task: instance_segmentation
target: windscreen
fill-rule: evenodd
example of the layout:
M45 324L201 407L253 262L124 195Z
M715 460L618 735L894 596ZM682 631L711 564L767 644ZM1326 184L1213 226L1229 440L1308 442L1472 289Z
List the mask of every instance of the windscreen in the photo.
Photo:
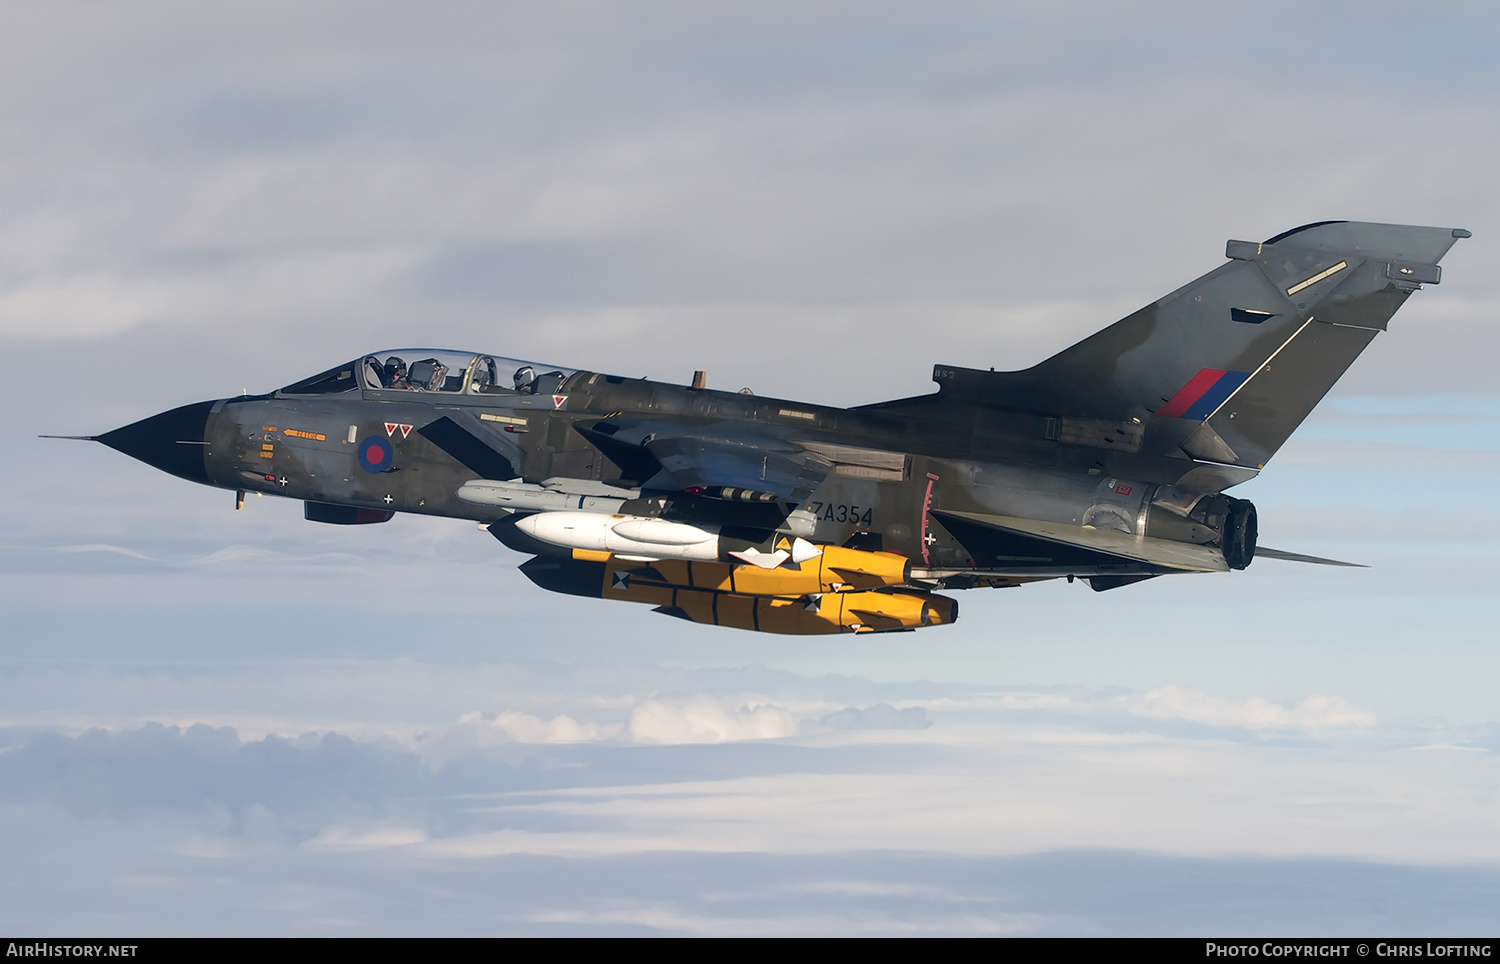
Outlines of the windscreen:
M368 388L403 391L481 394L553 394L574 370L500 356L430 349L396 349L366 356L361 366L365 383Z

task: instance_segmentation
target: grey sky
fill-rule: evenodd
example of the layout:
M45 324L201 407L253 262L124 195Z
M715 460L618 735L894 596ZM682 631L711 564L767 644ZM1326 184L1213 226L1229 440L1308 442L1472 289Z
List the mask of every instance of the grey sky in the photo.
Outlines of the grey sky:
M1496 392L1500 28L1483 5L922 4L114 4L5 1L0 44L0 434L9 468L0 482L0 848L28 873L0 888L0 923L54 933L369 933L380 932L995 933L1271 931L1493 932L1497 869L1494 532L1500 407ZM1258 239L1324 217L1459 226L1474 230L1245 495L1260 505L1264 543L1374 564L1348 572L1263 563L1235 576L1162 580L1103 594L1057 584L967 596L954 628L860 640L765 639L538 592L513 570L519 558L463 524L407 518L359 532L303 523L298 506L195 488L96 446L35 440L37 432L94 433L188 401L267 389L389 344L467 347L679 382L706 368L712 385L845 405L928 391L934 362L1022 368L1215 266L1228 238ZM503 913L484 893L515 893L536 891Z

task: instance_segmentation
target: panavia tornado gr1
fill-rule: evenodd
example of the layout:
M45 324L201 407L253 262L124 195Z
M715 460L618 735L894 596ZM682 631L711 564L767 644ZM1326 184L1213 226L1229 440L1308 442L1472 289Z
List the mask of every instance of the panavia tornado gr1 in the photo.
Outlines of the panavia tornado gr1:
M1332 562L1258 547L1256 509L1225 491L1254 477L1414 290L1440 281L1439 261L1465 230L1326 220L1260 242L1228 241L1225 264L1030 369L998 372L938 364L935 393L846 409L708 389L698 375L688 387L469 352L407 348L368 354L267 394L198 402L90 438L184 479L216 487L303 500L307 520L340 525L381 523L401 511L475 520L504 545L532 556L520 569L543 590L644 604L693 622L775 633L806 634L911 630L955 622L958 606L945 592L1075 577L1102 591L1166 574L1241 570L1259 557Z

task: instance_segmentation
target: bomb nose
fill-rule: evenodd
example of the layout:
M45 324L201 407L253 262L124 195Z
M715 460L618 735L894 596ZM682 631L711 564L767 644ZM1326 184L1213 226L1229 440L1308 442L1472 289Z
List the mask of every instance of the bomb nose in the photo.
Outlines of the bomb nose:
M178 477L204 484L211 484L205 463L207 423L216 401L205 401L169 410L98 436L97 440L118 451Z

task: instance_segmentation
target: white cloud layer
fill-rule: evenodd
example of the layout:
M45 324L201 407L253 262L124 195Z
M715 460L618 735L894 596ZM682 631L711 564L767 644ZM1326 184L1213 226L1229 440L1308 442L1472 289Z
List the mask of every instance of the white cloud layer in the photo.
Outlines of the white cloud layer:
M0 733L0 819L9 865L37 867L23 878L29 895L70 886L67 870L41 870L51 846L24 828L61 820L88 839L97 872L123 881L148 879L167 853L190 858L155 885L173 892L202 878L249 880L258 867L315 861L335 878L356 873L359 888L383 888L413 874L508 874L528 861L565 860L571 874L599 874L634 861L669 867L709 857L768 860L761 886L805 905L768 916L695 908L664 884L585 900L537 892L527 909L490 924L507 933L535 924L690 933L832 933L851 928L880 933L1046 933L1099 927L1122 896L1113 890L1058 916L1026 901L997 905L995 884L928 886L920 869L935 861L1065 860L1073 851L1209 862L1180 873L1255 876L1255 860L1311 867L1330 859L1443 868L1451 887L1487 866L1500 884L1500 829L1491 799L1500 771L1494 729L1385 725L1338 697L1312 696L1289 705L1261 698L1239 701L1173 685L1132 693L869 682L744 671L679 672L538 666L513 670L499 712L470 711L441 724L360 723L357 740L331 731L250 737L202 723L183 729L152 723L64 734L41 719L13 719ZM442 666L341 666L308 681L337 705L389 677L436 695L425 712L439 712L456 694ZM287 934L323 927L318 907L261 901L232 919ZM849 904L868 900L933 903L917 917L884 916L858 925ZM160 681L137 698L145 707L183 699L202 680ZM882 873L829 880L827 861L859 861L881 853ZM163 904L140 919L149 932L183 933L188 920ZM857 690L896 698L841 709L837 694ZM7 907L35 908L12 876ZM734 887L730 877L709 875L705 887ZM455 929L485 925L460 914ZM1199 926L1223 928L1210 911ZM0 914L14 927L32 918Z
M1377 722L1373 713L1355 708L1344 698L1318 695L1309 696L1295 706L1285 706L1257 697L1241 702L1230 701L1199 691L1168 685L1125 701L1132 714L1150 718L1187 720L1211 726L1235 726L1257 731L1282 729L1309 730L1352 727L1371 727Z

